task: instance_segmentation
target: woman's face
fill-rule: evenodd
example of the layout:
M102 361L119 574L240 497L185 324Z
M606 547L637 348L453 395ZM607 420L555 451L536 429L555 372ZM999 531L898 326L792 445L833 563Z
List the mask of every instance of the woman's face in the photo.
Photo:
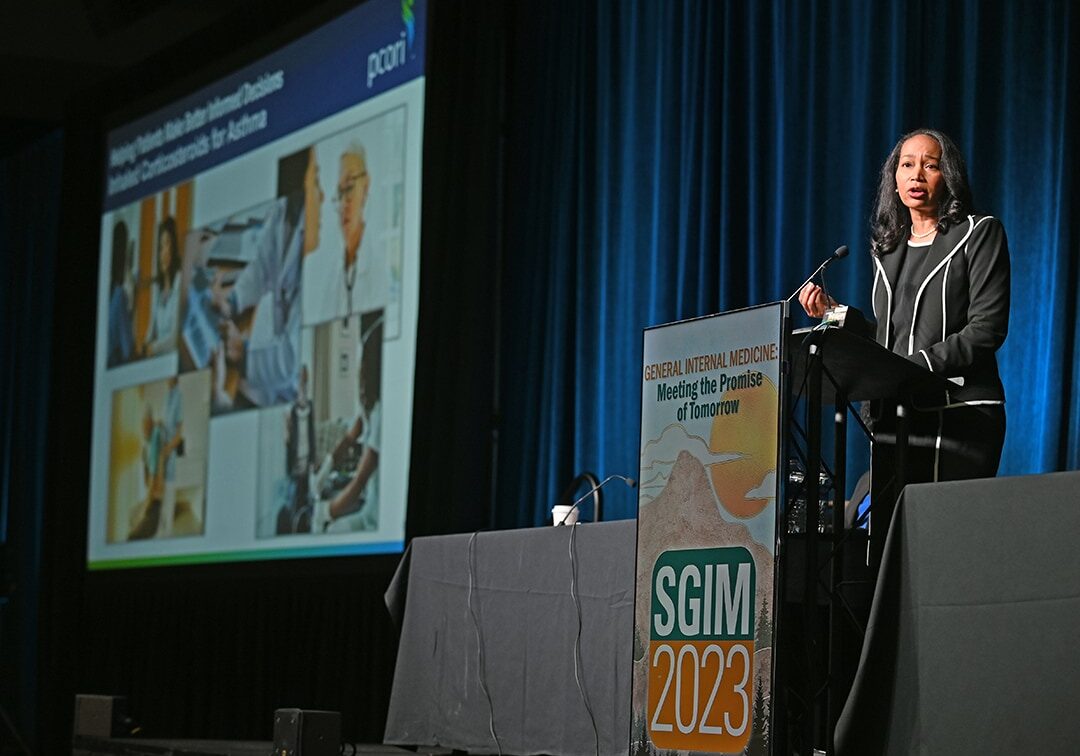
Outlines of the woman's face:
M163 231L159 235L159 273L167 276L171 268L173 252L171 237L167 232Z
M936 216L940 208L941 196L945 189L945 184L940 168L941 148L936 140L926 134L919 134L905 141L901 147L900 154L895 176L897 190L903 204L913 212Z
M309 160L304 179L304 218L305 222L304 235L304 252L309 253L318 247L320 235L321 207L324 198L319 179L319 171L314 148L309 151Z

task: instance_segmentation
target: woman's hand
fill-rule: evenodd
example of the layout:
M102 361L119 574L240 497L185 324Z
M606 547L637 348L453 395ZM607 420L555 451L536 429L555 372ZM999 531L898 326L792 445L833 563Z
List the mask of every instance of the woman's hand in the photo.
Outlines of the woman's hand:
M235 324L231 319L224 319L219 322L219 334L222 340L222 344L226 360L230 363L236 365L242 361L244 354L244 337Z
M807 283L799 293L799 301L805 312L812 318L822 318L827 310L834 308L838 305L837 301L825 294L821 287L813 283Z
M225 318L231 318L233 314L229 298L229 288L225 285L222 271L217 271L211 284L211 303L215 310Z

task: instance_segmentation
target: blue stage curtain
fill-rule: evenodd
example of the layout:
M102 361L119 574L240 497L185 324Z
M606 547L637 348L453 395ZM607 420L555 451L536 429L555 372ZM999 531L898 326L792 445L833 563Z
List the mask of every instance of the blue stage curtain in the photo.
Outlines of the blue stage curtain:
M63 140L58 131L11 156L0 158L0 383L0 581L0 702L11 712L24 738L32 738L35 727L35 697L39 673L37 661L42 527L46 474L63 475L67 466L86 464L86 460L54 460L48 465L45 455L52 341L53 273L56 255ZM93 240L72 249L72 264L83 266L88 286L96 280L97 262Z
M881 164L900 134L924 125L952 134L967 157L978 210L1001 218L1009 233L1013 265L1011 332L999 356L1008 395L1008 432L1002 475L1080 467L1080 346L1078 288L1077 96L1078 11L1070 2L799 1L754 3L741 0L648 3L613 1L537 2L520 9L512 30L508 112L508 206L504 287L498 525L541 524L558 493L578 470L637 474L642 330L646 326L784 298L822 258L844 243L852 254L828 273L829 291L869 313L868 218ZM634 515L636 497L609 487L605 519Z

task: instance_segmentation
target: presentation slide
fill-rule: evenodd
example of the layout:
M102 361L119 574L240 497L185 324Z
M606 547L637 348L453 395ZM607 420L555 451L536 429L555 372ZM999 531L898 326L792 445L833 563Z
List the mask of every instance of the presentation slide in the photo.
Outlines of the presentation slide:
M87 561L90 569L397 552L403 550L410 454L418 304L424 86L425 0L372 0L243 69L107 134L101 223Z

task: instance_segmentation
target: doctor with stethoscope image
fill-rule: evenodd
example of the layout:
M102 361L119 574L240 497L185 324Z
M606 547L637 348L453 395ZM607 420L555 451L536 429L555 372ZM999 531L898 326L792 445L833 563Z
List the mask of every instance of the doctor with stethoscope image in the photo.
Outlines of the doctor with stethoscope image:
M214 280L212 295L213 306L222 317L219 326L221 345L215 357L217 368L215 395L221 404L222 362L240 371L244 395L257 407L292 401L296 398L300 364L301 290L300 281L303 258L318 248L320 233L320 210L324 197L319 181L319 171L314 148L309 147L280 159L278 170L278 197L263 224L254 257L237 277L234 285L226 287L220 275ZM256 312L264 327L246 333L238 326L238 319L258 306L270 307L269 313Z

